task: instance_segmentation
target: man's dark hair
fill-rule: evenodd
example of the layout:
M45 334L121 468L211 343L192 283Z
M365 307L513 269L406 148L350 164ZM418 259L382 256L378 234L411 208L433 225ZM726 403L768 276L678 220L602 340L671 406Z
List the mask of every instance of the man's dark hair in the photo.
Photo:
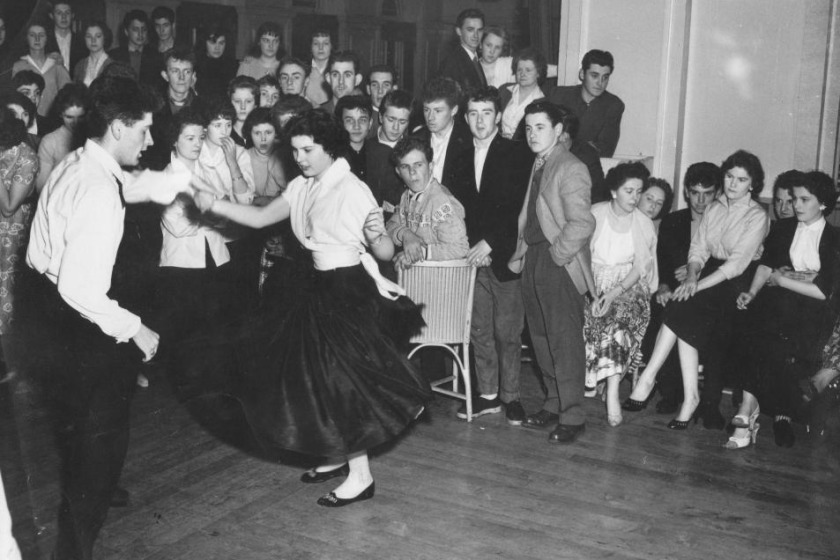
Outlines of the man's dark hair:
M490 86L486 86L473 91L468 96L467 105L471 102L489 102L493 104L497 113L501 112L501 103L499 91L496 87Z
M750 196L754 199L758 199L764 187L764 170L758 157L751 153L744 150L738 150L728 157L721 165L721 171L724 176L728 172L735 167L739 167L745 170L751 179L751 183Z
M182 61L190 63L195 70L196 62L195 52L191 49L185 48L174 48L169 50L168 50L164 56L164 63L163 68L166 70L170 61Z
M410 114L413 112L414 100L411 94L404 90L399 89L395 89L388 92L383 98L379 106L380 114L384 114L388 107L393 107L403 109L408 109Z
M485 17L484 13L480 10L476 9L465 9L459 13L456 19L455 27L460 28L462 27L466 19L480 19L483 25L485 21Z
M581 67L584 72L588 70L590 66L594 64L596 65L609 67L612 73L614 70L614 61L613 56L610 52L594 49L586 53L583 57Z
M392 65L386 64L377 64L372 66L369 70L367 74L367 79L369 83L372 78L373 73L389 73L392 79L392 83L396 84L397 76L396 71Z
M574 140L578 131L579 121L577 117L571 110L564 106L557 105L545 99L539 99L526 106L524 116L540 113L546 114L553 127L561 123L563 127L563 131L569 134L570 139Z
M428 81L424 86L422 92L422 102L427 103L441 100L445 100L448 106L451 108L457 107L460 103L462 92L461 86L454 80L448 77L439 76Z
M792 197L792 188L795 186L803 186L805 179L805 173L795 169L791 169L778 175L773 186L773 194L780 189L787 191Z
M346 110L351 110L358 109L367 114L370 119L373 114L371 102L369 97L362 95L347 95L338 100L335 107L334 114L340 122L343 120L343 112Z
M109 125L114 121L118 120L130 127L144 118L147 113L154 113L159 110L162 105L161 99L152 86L145 84L139 84L133 80L125 78L100 76L91 84L90 91L92 102L92 109L87 119L89 136L93 138L101 138L105 133Z
M243 125L243 138L250 141L251 134L254 127L263 124L271 124L275 129L275 134L277 131L277 127L272 117L270 108L266 107L260 107L254 109L247 117Z
M173 25L175 21L175 12L168 7L164 6L157 6L152 10L150 18L152 22L159 19L167 19Z
M283 67L287 65L295 65L300 67L303 69L305 77L308 76L311 71L311 67L310 63L306 62L299 58L289 55L287 55L281 59L279 64L277 73L279 78L279 74Z
M149 22L149 18L145 11L139 9L135 9L128 12L123 19L122 28L125 32L130 26L132 21L138 21L144 23L148 28Z
M360 74L361 72L360 60L358 56L355 52L348 50L336 52L331 54L327 67L327 74L331 72L333 64L341 62L351 62L354 66L354 74Z
M21 70L12 77L13 88L16 89L23 86L36 85L41 93L43 92L45 87L45 82L42 76L36 72L31 70Z
M280 88L280 84L276 76L272 74L266 74L266 75L258 79L256 83L258 89L264 86L268 86L276 88L279 92Z
M687 201L689 187L700 185L705 188L713 187L717 193L721 188L721 170L716 164L709 162L698 162L689 166L683 179L684 195Z
M415 135L410 135L404 137L398 141L390 155L390 161L395 168L400 165L400 160L412 151L417 150L425 155L430 164L433 160L433 150L428 140Z
M228 87L228 98L232 97L235 91L241 89L247 89L251 91L254 97L256 104L259 104L259 88L255 79L249 76L241 75L235 77L230 83Z

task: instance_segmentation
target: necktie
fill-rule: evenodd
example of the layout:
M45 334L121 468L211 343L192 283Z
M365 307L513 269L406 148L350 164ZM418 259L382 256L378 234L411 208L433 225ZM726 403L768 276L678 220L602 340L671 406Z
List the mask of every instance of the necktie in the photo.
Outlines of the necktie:
M487 80L480 62L478 57L476 56L473 61L475 67L479 78L480 84L483 88L487 86Z
M119 197L123 208L125 208L126 204L123 191L123 185L121 181L114 174L114 178L116 182L118 187Z

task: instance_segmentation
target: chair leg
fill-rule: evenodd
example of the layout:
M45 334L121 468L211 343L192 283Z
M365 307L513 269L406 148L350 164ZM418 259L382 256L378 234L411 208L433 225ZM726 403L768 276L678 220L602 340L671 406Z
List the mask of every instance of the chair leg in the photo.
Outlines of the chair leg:
M469 344L462 344L463 360L462 374L464 378L464 392L466 399L466 407L467 409L468 421L472 421L472 407L473 401L472 396L471 377L469 351Z

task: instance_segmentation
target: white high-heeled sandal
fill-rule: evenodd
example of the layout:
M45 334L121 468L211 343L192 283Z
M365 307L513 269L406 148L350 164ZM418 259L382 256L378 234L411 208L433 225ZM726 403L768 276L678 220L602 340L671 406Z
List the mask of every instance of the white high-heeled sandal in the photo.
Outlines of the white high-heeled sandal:
M731 422L732 426L742 429L748 430L743 436L737 437L733 435L723 444L723 448L732 450L746 448L751 444L755 445L760 425L757 421L760 411L758 407L748 418L744 415L736 415ZM740 421L736 423L736 419Z

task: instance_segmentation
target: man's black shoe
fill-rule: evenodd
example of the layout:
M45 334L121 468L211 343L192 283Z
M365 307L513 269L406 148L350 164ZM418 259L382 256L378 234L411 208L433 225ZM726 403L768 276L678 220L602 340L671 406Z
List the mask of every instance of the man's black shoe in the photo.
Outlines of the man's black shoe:
M570 425L558 424L556 428L551 433L549 436L549 443L571 443L577 440L577 439L585 430L585 424L575 425Z
M556 424L559 420L559 415L545 410L543 409L536 413L526 417L522 423L522 426L527 428L540 429Z

